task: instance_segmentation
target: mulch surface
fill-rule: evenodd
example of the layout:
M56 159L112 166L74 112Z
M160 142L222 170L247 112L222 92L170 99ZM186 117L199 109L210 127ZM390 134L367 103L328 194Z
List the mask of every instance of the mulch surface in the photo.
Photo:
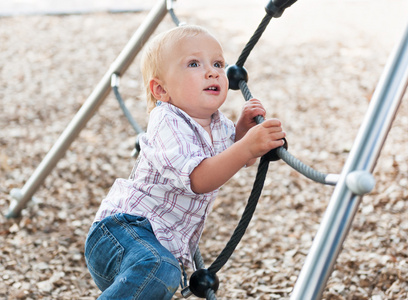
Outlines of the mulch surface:
M130 156L136 137L111 93L36 193L35 198L17 219L6 219L5 214L12 200L10 190L23 186L74 116L147 14L142 12L121 14L98 13L85 15L47 16L18 16L0 19L0 209L0 299L94 299L100 294L86 269L83 253L85 238L100 203L117 177L128 177L134 161ZM331 25L343 34L322 34L331 29L321 26L321 31L302 33L309 26L295 22L281 25L287 36L269 28L245 64L250 75L249 86L255 97L263 101L269 117L278 117L284 125L292 154L322 172L340 173L349 153L393 44L389 40L375 39L376 31L368 35L357 27ZM363 197L351 228L323 294L323 299L408 299L408 104L405 96L375 169L376 187L370 194ZM306 179L279 160L271 163L260 203L245 236L226 266L218 273L220 280L219 299L288 299L304 262L334 189ZM242 213L256 174L256 166L239 171L221 190L200 243L205 262L208 266L223 248ZM204 25L214 32L223 45L228 63L233 63L260 20L255 17L247 19L223 18L219 12L211 21L193 11L183 11L180 15L187 23ZM146 127L147 115L137 58L122 78L120 91L129 108L142 127ZM222 111L233 120L239 115L243 99L239 91L232 91ZM157 29L163 31L173 26L169 17Z

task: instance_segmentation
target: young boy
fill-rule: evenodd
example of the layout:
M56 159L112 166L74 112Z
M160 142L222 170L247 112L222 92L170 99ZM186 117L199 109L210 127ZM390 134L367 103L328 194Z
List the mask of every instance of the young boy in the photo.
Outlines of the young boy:
M225 63L221 46L209 32L199 26L181 26L159 35L147 45L142 58L142 70L150 111L147 133L140 139L141 150L139 159L129 179L117 179L106 198L102 202L89 233L85 247L85 256L89 270L97 285L103 292L100 299L171 299L178 287L181 279L181 265L193 266L192 259L204 227L204 222L211 209L219 188L241 168L253 164L256 159L272 149L283 145L284 133L278 120L270 119L257 126L254 119L257 115L265 116L265 111L259 100L253 99L245 103L236 126L218 110L227 98L228 80L224 71Z

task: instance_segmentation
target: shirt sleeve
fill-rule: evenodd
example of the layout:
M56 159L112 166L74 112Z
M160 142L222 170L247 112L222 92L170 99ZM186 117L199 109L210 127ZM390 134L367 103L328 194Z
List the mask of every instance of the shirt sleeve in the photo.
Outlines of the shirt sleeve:
M146 158L167 182L179 189L184 193L191 193L195 195L191 188L190 175L193 170L203 160L209 156L204 153L201 145L203 142L198 133L196 128L190 125L189 122L172 116L164 113L150 132L148 132L142 149Z

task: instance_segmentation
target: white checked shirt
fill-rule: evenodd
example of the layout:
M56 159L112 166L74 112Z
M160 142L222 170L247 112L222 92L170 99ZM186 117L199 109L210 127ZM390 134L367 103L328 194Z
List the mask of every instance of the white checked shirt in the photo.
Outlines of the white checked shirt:
M219 111L212 116L211 128L213 141L203 127L201 126L183 111L168 103L162 103L151 112L147 133L140 138L141 151L139 159L129 179L117 179L106 197L102 202L94 221L99 221L106 217L116 213L123 213L145 217L149 220L157 239L177 258L182 260L186 264L192 266L192 257L196 249L204 227L204 223L219 190L203 194L196 194L191 189L189 177L194 168L206 158L211 157L223 151L235 142L235 127L232 121L228 119Z

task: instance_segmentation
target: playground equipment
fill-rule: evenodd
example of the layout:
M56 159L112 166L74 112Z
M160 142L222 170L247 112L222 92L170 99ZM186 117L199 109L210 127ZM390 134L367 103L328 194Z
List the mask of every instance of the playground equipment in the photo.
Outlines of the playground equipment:
M243 235L253 213L262 188L269 160L281 159L309 178L324 184L331 184L336 186L321 224L292 293L291 299L320 299L322 293L344 240L348 232L363 195L371 191L375 183L372 173L400 104L408 83L408 27L391 56L379 82L355 141L341 174L323 174L303 164L295 158L283 147L279 148L267 157L261 159L253 190L241 221L225 249L209 268L205 268L198 250L195 256L196 264L199 269L190 279L190 288L183 290L183 296L188 297L192 292L197 296L215 300L215 294L218 284L216 273L225 263ZM117 80L126 70L149 37L164 17L168 11L176 24L180 25L172 7L172 1L159 1L104 76L100 82L22 189L11 191L14 200L6 217L17 217L38 188L103 101L112 87L118 99ZM266 14L255 33L242 52L235 65L229 67L227 72L232 90L240 88L246 100L252 97L247 85L246 71L243 67L246 59L257 42L271 19L282 15L285 9L294 4L297 0L270 0L266 7ZM138 134L143 130L133 126Z

